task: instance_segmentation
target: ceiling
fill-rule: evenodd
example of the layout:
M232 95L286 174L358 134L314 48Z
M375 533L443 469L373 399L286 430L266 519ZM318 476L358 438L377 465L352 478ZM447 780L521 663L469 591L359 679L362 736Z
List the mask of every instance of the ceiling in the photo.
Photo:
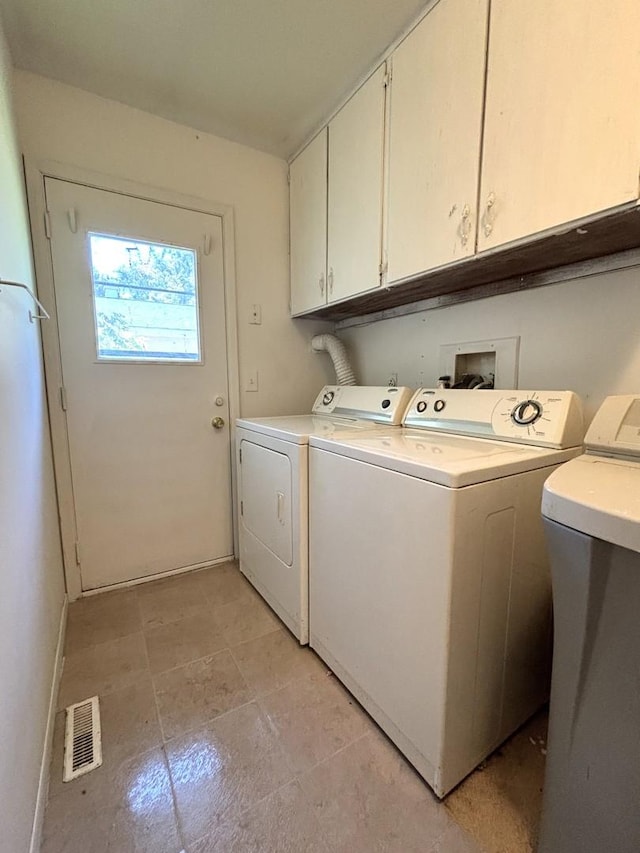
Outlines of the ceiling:
M192 127L288 158L325 119L425 5L425 0L0 0L6 34L15 65Z

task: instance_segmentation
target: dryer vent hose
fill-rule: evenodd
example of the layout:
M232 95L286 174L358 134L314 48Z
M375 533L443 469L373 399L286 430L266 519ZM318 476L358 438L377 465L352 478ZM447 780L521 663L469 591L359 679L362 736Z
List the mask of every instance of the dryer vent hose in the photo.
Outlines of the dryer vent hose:
M350 365L345 346L339 338L331 334L321 334L313 337L311 342L313 350L317 352L325 351L329 353L333 363L339 385L357 385L355 375Z

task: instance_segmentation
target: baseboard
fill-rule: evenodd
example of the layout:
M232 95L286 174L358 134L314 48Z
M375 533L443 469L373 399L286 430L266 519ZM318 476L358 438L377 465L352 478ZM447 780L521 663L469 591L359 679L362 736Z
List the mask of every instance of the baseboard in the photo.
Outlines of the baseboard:
M33 823L29 853L39 853L41 845L43 824L48 792L50 762L60 679L62 675L63 655L67 617L68 601L66 594L61 612L53 675L51 687L48 716L41 763L37 797Z
M154 581L172 578L182 574L187 574L209 568L225 564L236 559L234 555L232 554L214 560L190 565L165 572L148 575L146 576L82 591L79 597L85 598L113 591L128 589L137 586L146 584Z

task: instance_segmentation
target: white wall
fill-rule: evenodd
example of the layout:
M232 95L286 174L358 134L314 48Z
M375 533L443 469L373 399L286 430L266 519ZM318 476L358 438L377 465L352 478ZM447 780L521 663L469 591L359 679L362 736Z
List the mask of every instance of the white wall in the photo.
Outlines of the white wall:
M640 268L578 279L564 283L406 316L343 330L339 334L351 348L359 374L365 383L386 383L391 372L397 372L399 384L433 386L439 375L439 345L448 343L483 340L488 338L520 336L519 388L573 390L582 397L589 421L604 397L610 394L640 393Z
M241 413L246 416L286 413L308 410L320 386L334 377L326 356L310 353L310 336L327 325L289 319L288 247L288 191L285 160L159 118L146 113L27 72L16 72L16 105L21 145L25 154L37 161L52 160L235 207L237 295L241 384L248 370L259 370L259 392L241 393ZM262 304L262 326L248 325L251 304Z
M44 399L38 324L28 323L29 298L25 293L0 286L0 745L0 852L19 853L29 850L53 674L55 651L64 596L63 578L46 409ZM14 130L10 88L11 72L8 52L0 24L0 277L33 285L29 232L20 161Z

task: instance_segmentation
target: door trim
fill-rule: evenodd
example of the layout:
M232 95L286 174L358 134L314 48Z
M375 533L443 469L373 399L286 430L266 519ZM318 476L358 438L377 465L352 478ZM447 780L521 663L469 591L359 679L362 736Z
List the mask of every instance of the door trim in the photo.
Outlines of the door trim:
M236 288L234 214L232 206L83 169L54 161L35 161L25 158L25 174L32 238L37 292L52 318L41 326L46 391L49 415L66 587L69 600L73 601L83 595L80 568L76 561L77 533L66 418L61 404L60 391L62 384L61 356L50 243L45 230L46 199L45 194L45 178L52 178L178 208L219 216L222 220L223 264L229 405L231 470L231 490L234 554L238 553L237 484L235 461L235 431L232 427L239 415L240 396Z

